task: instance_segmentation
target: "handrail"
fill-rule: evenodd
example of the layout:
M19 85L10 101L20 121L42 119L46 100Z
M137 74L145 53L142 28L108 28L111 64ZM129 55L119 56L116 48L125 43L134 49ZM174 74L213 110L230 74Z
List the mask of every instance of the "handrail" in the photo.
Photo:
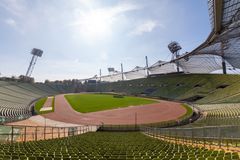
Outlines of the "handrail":
M0 128L5 126L5 131L0 132L1 139L0 140L1 142L6 143L22 142L33 141L43 140L59 138L67 137L75 135L77 135L88 132L96 131L96 130L100 127L96 125L92 125L64 127L54 126L56 127L50 126L30 126L12 125L6 126L0 125Z

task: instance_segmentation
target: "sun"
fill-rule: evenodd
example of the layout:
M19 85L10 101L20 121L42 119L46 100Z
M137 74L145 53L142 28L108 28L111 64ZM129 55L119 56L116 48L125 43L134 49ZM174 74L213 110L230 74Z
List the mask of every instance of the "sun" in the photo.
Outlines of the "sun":
M90 40L97 40L106 38L111 35L112 31L113 17L107 12L103 10L92 10L92 11L81 13L79 17L75 26L77 30L77 31L81 33L81 35Z

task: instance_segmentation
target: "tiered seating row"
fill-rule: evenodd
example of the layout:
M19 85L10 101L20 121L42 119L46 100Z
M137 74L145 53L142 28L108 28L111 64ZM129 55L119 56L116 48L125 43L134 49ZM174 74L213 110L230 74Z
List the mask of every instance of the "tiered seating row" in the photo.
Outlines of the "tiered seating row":
M1 122L3 122L5 118L6 119L18 119L21 117L25 117L30 116L32 112L31 111L29 104L34 100L38 98L50 95L59 94L57 93L60 93L44 84L32 84L28 83L10 82L0 81L0 114Z
M23 108L17 108L5 107L1 107L0 110L0 116L7 117L13 117L18 116L31 114L31 112L27 109L25 108L27 107Z
M203 117L190 125L193 126L205 126L224 125L240 125L240 104L238 103L232 103L230 104L216 104L200 105L196 105L199 109L203 111Z
M203 160L207 159L212 160L217 159L236 160L240 159L237 153L227 153L223 151L216 151L200 148L195 148L184 145L179 144L175 144L163 141L148 137L140 133L136 132L127 133L101 132L97 132L95 133L87 133L82 135L59 139L41 141L37 141L24 143L15 143L11 145L5 144L0 145L0 158L7 159L50 160L54 159L59 160L63 159L66 160L79 160L77 159L86 160L107 160L105 159L114 160L148 160L152 159L157 160Z

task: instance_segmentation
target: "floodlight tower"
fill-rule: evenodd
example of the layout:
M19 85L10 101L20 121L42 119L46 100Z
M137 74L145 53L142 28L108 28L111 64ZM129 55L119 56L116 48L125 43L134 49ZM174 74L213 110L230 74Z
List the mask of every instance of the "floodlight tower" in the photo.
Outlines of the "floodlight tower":
M168 45L168 48L172 54L172 60L177 59L179 57L179 53L182 48L181 47L178 42L174 41L172 42ZM176 62L177 68L177 72L179 72L179 65L178 61Z
M38 57L42 57L43 51L39 49L33 48L31 52L32 56L32 58L29 65L28 69L25 76L28 77L30 77L32 73Z
M148 63L148 58L149 57L145 56L146 66L147 76L149 76L149 72L148 67L149 66Z

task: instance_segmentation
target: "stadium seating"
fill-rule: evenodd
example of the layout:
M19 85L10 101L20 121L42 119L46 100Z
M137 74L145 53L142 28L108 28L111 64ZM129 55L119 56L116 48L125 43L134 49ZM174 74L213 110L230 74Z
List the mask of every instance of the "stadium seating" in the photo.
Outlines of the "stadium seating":
M50 140L29 142L25 143L13 143L12 145L6 144L0 144L0 159L18 159L25 160L23 159L34 160L50 160L54 159L61 160L61 159L66 160L72 159L73 160L81 159L82 160L105 160L103 159L118 160L116 159L122 160L131 159L140 160L144 159L145 160L151 159L156 160L192 160L197 159L201 160L208 159L210 160L219 159L235 160L239 159L238 153L227 153L223 151L215 151L202 148L195 148L188 146L179 144L175 144L151 138L144 135L138 132L120 132L116 133L112 132L97 132L95 133L88 133L77 136L66 138Z
M65 92L69 93L73 93L75 90L75 86L71 84L56 83L50 83L46 84L43 85L45 85L49 88L51 88L59 93L67 93Z
M10 121L13 121L26 118L30 116L32 112L30 106L29 106L32 101L41 97L47 96L50 95L55 95L60 93L66 93L67 91L62 88L61 92L59 90L55 90L51 87L48 86L44 84L38 83L33 84L29 83L24 83L8 81L0 81L0 122L2 123Z
M198 105L194 105L203 112L203 116L198 120L190 125L192 126L207 126L226 125L240 125L240 103L225 103L221 104L212 104ZM184 127L188 127L189 125L186 125L188 126L184 126Z
M44 91L45 92L50 94L54 94L52 95L59 93L58 91L52 89L46 85L41 83L35 83L31 85L33 85L33 86Z
M96 84L88 84L83 87L82 90L85 91L113 92L118 92L135 95L144 95L153 97L157 97L169 99L182 100L189 101L202 104L208 103L229 102L240 102L239 96L240 90L239 91L240 85L239 87L240 76L238 75L199 74L175 74L171 75L160 75L156 77L150 77L142 79L109 83L104 83L104 82Z
M183 127L196 126L203 126L226 125L240 125L240 97L240 77L239 75L197 74L174 74L172 75L160 75L156 77L149 77L144 79L140 79L127 81L108 83L103 82L96 85L87 84L85 87L90 90L101 91L116 92L129 94L136 95L143 95L151 97L157 97L169 99L189 101L199 105L196 106L205 112L200 119L195 122Z

